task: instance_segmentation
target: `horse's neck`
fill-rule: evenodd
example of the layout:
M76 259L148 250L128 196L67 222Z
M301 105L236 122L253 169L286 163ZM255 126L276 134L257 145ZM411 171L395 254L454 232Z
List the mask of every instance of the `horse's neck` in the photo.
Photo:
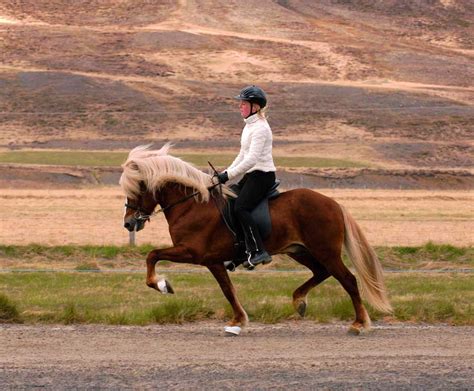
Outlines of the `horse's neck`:
M192 196L191 199L185 199L195 192L194 189L173 183L169 183L160 190L160 204L162 208L169 208L165 211L165 215L170 225L171 223L183 217L183 215L193 211L199 205Z
M159 190L160 196L160 203L162 207L167 207L178 201L180 199L186 196L186 194L189 194L189 188L178 185L174 183L167 183L163 188Z

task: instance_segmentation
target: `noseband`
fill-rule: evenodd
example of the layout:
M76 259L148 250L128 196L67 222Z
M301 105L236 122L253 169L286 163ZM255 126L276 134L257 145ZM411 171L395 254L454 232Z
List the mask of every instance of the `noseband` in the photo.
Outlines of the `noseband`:
M125 203L125 207L130 209L135 210L134 218L138 221L149 221L152 215L157 213L159 212L154 212L150 214L146 214L148 213L143 209L134 205L127 203Z

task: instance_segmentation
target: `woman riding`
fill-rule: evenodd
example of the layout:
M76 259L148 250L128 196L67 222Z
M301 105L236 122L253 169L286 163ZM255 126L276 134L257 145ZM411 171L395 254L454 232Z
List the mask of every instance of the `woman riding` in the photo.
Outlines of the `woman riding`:
M245 123L241 136L241 147L238 155L230 166L223 172L217 175L219 182L224 183L231 179L244 175L237 185L238 189L238 196L234 205L234 212L243 229L248 260L243 265L252 268L261 263L265 264L271 262L271 256L265 249L257 227L252 217L251 212L264 197L275 182L275 167L272 155L272 131L265 117L264 110L267 104L267 99L263 89L253 85L242 89L236 99L240 101L239 108Z

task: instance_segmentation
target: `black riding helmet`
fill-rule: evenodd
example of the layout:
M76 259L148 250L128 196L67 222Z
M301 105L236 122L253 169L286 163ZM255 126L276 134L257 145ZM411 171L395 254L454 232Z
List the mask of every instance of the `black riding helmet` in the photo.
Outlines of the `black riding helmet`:
M239 95L234 97L235 99L247 101L251 103L255 103L259 105L262 110L265 107L267 103L266 95L262 89L254 85L250 86L247 86L240 91Z

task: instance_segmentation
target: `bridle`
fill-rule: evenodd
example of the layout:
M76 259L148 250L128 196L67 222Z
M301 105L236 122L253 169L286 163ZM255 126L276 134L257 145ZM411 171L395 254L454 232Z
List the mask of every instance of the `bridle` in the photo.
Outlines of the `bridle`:
M125 207L136 211L134 217L137 221L149 221L151 217L170 209L179 204L184 202L193 197L201 193L197 191L191 194L190 194L167 206L163 207L158 210L149 213L142 208L142 207L127 203L125 203ZM222 185L219 183L217 183L207 188L209 192L216 187Z
M125 207L129 209L135 210L134 218L138 221L148 221L152 218L150 217L160 212L155 212L155 211L150 214L148 214L145 210L140 207L127 203L125 203Z

